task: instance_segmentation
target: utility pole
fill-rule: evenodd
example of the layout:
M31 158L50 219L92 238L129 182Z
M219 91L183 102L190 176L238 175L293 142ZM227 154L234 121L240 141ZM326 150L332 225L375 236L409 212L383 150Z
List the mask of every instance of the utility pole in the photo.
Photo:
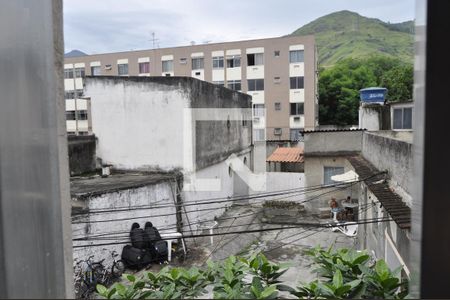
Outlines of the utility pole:
M153 49L155 49L155 42L160 39L155 38L155 32L150 33L152 34L152 39L151 40L153 44ZM159 46L158 47L159 49Z

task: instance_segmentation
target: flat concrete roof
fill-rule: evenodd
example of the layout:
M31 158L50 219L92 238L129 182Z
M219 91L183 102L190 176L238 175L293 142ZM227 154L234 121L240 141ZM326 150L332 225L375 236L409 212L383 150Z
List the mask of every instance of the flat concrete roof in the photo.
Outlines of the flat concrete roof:
M84 199L91 197L118 191L142 187L165 181L173 180L181 174L177 172L164 173L162 172L125 172L123 173L113 174L107 177L103 177L99 175L88 177L75 177L71 178L70 187L71 185L71 198Z

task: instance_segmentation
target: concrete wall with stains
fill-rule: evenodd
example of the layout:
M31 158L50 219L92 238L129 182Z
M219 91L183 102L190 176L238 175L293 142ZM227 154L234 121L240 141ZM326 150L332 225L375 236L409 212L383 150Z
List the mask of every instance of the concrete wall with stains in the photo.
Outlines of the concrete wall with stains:
M89 172L95 171L96 167L96 143L95 136L91 135L87 136L70 136L69 134L68 139L69 167L70 173L71 176L78 175Z

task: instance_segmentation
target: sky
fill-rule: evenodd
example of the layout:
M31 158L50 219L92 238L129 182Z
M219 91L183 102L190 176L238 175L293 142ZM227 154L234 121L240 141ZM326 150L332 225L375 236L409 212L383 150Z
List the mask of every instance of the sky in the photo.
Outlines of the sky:
M147 49L159 48L209 43L275 37L289 34L298 28L322 16L341 10L348 10L356 12L363 16L379 19L386 22L395 23L415 19L415 0L247 0L227 0L223 1L199 0L64 0L64 28L65 52L77 49L89 54ZM152 32L156 40L153 44Z

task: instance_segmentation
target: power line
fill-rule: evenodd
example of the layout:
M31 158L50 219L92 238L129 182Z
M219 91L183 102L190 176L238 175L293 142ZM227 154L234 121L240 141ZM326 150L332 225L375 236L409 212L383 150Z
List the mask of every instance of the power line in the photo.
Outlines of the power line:
M202 234L187 236L183 236L184 239L193 238L206 237L226 235L235 234L240 234L262 232L280 230L293 229L301 227L309 227L326 228L330 228L339 226L339 224L316 224L306 223L300 224L299 223L295 226L268 228L240 231L235 231L222 233ZM353 222L353 225L365 224L385 222L390 222L394 220L387 218L374 218L372 219L367 219L362 222L358 221L359 222ZM76 245L72 248L95 247L101 246L116 245L127 244L130 242L112 242L108 243L81 245ZM160 240L171 240L174 238L163 238Z

